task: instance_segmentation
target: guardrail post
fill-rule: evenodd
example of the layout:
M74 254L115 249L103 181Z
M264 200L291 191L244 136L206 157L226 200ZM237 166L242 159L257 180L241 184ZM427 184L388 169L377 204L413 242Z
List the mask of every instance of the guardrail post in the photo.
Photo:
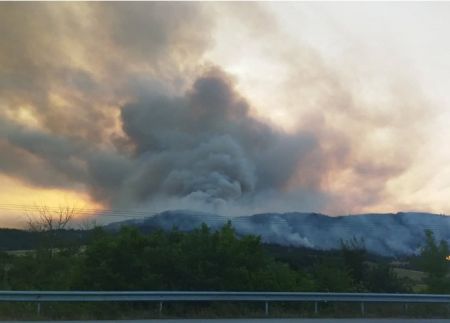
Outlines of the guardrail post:
M161 317L163 308L163 303L161 300L159 303L159 314Z
M408 311L408 303L405 303L404 306L404 312L407 313Z
M39 301L37 304L37 315L40 316L41 310L41 304Z
M267 301L265 303L265 315L268 316L269 314L269 305Z
M365 309L364 302L361 302L361 313L364 317L365 313Z
M317 300L314 304L314 312L317 316L318 312L318 304Z

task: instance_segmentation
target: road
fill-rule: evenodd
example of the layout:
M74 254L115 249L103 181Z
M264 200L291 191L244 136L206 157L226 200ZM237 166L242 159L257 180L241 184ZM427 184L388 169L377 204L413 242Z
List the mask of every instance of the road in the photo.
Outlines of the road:
M50 322L67 323L99 322L102 323L145 323L143 322L152 323L249 323L247 322L254 323L260 322L267 323L332 323L337 322L342 323L346 322L355 323L429 323L449 323L450 320L446 319L366 319L362 318L354 319L268 319L260 318L258 319L169 319L147 320L113 320L91 321L52 321ZM27 323L49 322L47 321L31 321ZM25 323L25 321L20 321L20 323Z

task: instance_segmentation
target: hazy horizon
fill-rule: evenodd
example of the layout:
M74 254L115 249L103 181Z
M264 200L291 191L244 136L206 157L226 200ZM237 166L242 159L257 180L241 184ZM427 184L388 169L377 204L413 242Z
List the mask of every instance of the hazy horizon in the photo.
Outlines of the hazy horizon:
M313 212L335 215L370 213L393 213L411 210L440 214L450 213L450 151L448 147L450 112L448 89L450 83L449 44L445 41L450 25L450 3L415 2L301 3L229 3L117 2L13 3L5 2L0 5L0 226L17 226L24 221L24 208L36 204L53 206L74 205L86 210L124 210L153 213L169 209L188 209L220 214L237 215L271 212Z

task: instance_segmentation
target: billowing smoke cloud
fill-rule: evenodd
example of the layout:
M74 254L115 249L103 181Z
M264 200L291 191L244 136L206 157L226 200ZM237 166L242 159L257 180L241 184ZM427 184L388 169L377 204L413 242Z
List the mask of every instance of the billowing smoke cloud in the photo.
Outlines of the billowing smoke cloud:
M117 126L117 108L128 98L147 85L148 80L156 79L172 88L181 88L199 63L202 53L210 43L210 34L200 31L210 24L201 7L191 4L136 3L131 5L123 3L67 3L63 4L39 3L3 3L0 12L0 56L1 68L0 93L1 115L43 129L56 135L92 140L96 142L109 143Z
M137 163L132 175L128 176L124 184L128 198L140 202L151 200L156 196L176 197L203 201L208 204L218 205L239 200L248 201L258 194L267 190L282 191L297 169L303 158L318 148L317 138L312 133L302 132L294 134L287 134L251 117L248 103L236 93L228 77L218 70L211 70L197 79L184 97L169 97L161 95L143 96L138 102L125 105L121 113L124 130L134 147L133 155Z
M0 172L38 187L86 190L96 200L108 207L157 211L170 208L188 208L234 214L262 211L323 210L359 209L379 203L384 198L386 182L406 171L410 165L413 146L375 161L370 153L370 135L381 129L397 129L403 109L387 115L365 115L357 106L365 104L355 99L353 88L347 87L338 73L321 62L319 54L310 49L285 46L280 35L273 32L266 34L276 56L283 52L283 60L292 63L288 87L292 96L294 83L300 98L297 102L306 112L292 116L301 119L293 130L286 131L261 118L229 73L224 72L220 65L205 58L206 53L214 46L214 9L221 8L212 5L188 3L5 3L0 5L0 150ZM398 143L406 138L405 132L399 131L390 152L396 152ZM262 21L254 14L250 26L264 26L267 16ZM396 98L397 106L418 107Z
M9 163L9 172L17 171L17 175L42 185L62 185L66 182L77 182L87 184L96 198L114 206L129 207L177 198L215 209L226 207L228 202L250 204L262 194L272 191L283 191L291 178L296 173L304 158L319 149L317 139L312 133L302 132L287 134L251 116L248 103L236 93L230 80L219 70L214 69L207 72L196 80L191 88L184 96L176 97L161 92L145 95L133 103L129 103L121 108L121 120L130 150L128 154L117 150L102 150L84 141L55 136L36 130L32 131L20 125L3 122L0 133L8 145L30 156L20 165ZM38 167L50 167L57 177L38 171ZM32 174L20 173L22 168L33 169ZM310 182L319 181L320 177L311 178ZM303 177L315 176L307 173ZM29 175L40 174L38 178Z
M307 156L308 162L303 164L296 177L291 180L289 188L313 187L334 197L321 204L320 210L332 214L341 214L418 208L417 200L413 204L400 203L413 189L417 183L409 183L405 177L416 177L415 168L422 155L427 131L431 131L431 121L436 115L436 107L429 102L415 82L414 78L403 72L411 67L394 59L397 53L388 48L383 48L384 57L380 59L363 45L354 42L353 34L341 29L330 20L331 27L323 40L323 21L327 21L327 5L292 5L284 7L275 5L269 7L281 12L276 18L262 7L223 5L231 13L225 16L223 23L233 27L233 33L240 36L226 40L231 43L220 47L213 57L226 59L226 48L233 48L241 64L232 65L240 77L246 80L241 87L251 100L262 106L269 115L294 129L301 129L314 133L320 148ZM310 47L309 43L328 46L326 50L319 52ZM262 81L257 77L261 69L269 73ZM341 60L335 55L339 50L346 51ZM357 39L363 43L372 41L369 34L367 39ZM378 20L370 20L373 26L377 26ZM433 203L428 203L426 210L434 207ZM251 46L239 46L243 41ZM318 176L303 176L314 172ZM387 69L387 60L391 66Z

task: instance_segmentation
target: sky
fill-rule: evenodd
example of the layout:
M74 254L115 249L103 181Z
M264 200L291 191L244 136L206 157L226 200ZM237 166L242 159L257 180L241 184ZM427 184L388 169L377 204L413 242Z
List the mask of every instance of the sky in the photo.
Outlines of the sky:
M446 41L450 27L450 2L330 2L172 3L82 2L14 3L2 2L0 8L0 226L22 226L32 205L62 206L78 205L81 215L109 212L149 214L169 209L187 209L227 215L298 211L342 215L373 212L419 211L439 213L450 213L450 151L447 147L450 133L450 100L447 95L450 82L450 43Z

